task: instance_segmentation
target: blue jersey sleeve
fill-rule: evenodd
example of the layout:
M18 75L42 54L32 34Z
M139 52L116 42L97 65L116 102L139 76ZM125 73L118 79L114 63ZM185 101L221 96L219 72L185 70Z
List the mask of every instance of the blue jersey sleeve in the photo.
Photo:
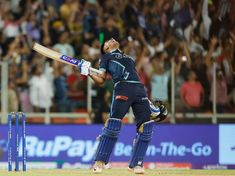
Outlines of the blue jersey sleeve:
M105 56L107 55L103 55L100 57L99 70L104 71L106 72L108 69L108 57Z

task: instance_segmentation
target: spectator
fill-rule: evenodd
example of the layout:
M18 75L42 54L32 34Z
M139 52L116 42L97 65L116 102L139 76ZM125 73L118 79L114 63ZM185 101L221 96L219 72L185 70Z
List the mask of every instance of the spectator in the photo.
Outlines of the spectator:
M72 16L71 10L72 12L77 9L78 9L78 7L79 3L77 1L71 0L65 0L63 4L61 5L59 10L60 14L60 15L64 21L65 21L70 18L71 14Z
M71 111L75 111L80 108L85 108L86 106L86 101L87 83L87 78L79 73L78 71L73 69L71 74L69 74L67 78L68 90L67 95L70 103Z
M19 108L19 101L17 96L16 87L15 83L13 81L9 81L8 90L8 112L18 112Z
M142 82L147 90L146 91L148 95L149 98L150 96L151 88L150 84L150 80L149 78L153 70L152 69L152 64L151 64L148 50L146 46L143 46L143 50L142 48L138 50L137 49L136 65L136 69L140 78L141 84Z
M130 3L127 3L124 11L125 19L124 18L125 23L128 28L133 28L131 27L135 28L138 27L138 1L136 0L131 0Z
M100 51L99 47L100 49L100 45L98 40L94 40L91 46L90 48L89 46L89 56L90 56L92 60L97 60L97 58L99 58Z
M68 92L68 87L65 73L64 72L64 65L62 64L54 63L54 90L55 94L54 99L55 104L56 112L67 112L71 111L70 108L70 103L68 99L67 90Z
M53 87L52 89L51 85L47 79L47 77L43 75L42 70L42 65L40 64L38 64L34 66L32 70L33 75L31 79L29 81L29 90L30 100L33 106L34 110L34 112L45 112L46 109L51 107L52 105L53 91Z
M29 67L27 59L28 59L29 49L26 42L24 37L22 36L18 36L12 39L8 39L4 46L6 49L7 53L2 53L6 55L5 56L4 59L8 61L9 65L9 79L13 81L14 80L13 86L15 84L18 97L19 104L19 108L21 111L28 112L32 112L32 108L31 104L29 100L28 91L29 71Z
M83 28L84 32L90 32L96 35L96 20L97 16L96 7L97 7L95 2L95 4L90 2L91 1L87 1L85 5L86 7L86 9L84 13L83 22Z
M15 69L18 71L17 75L17 79L15 79L17 86L17 92L19 96L20 107L21 111L26 112L32 112L33 110L32 104L31 104L29 96L29 71L30 73L29 69L29 65L27 61L23 61L21 64L20 69Z
M52 47L59 52L69 56L72 57L76 56L75 55L75 52L73 47L69 42L69 32L65 30L66 31L61 31L61 33L59 35L59 42ZM66 71L66 75L71 74L72 70L71 66L67 65L65 67Z
M112 100L112 92L113 84L109 74L107 80L103 86L97 86L97 84L94 85L92 90L94 95L92 100L93 104L93 112L95 113L94 122L95 123L105 123L105 122L108 118L110 113L110 109Z
M230 32L230 40L232 45L231 48L232 51L231 56L230 63L229 61L231 68L231 70L232 74L231 72L232 77L231 81L232 83L230 86L231 92L229 94L229 106L230 112L234 113L235 111L235 107L234 109L235 105L235 59L234 61L235 53L235 25L232 30Z
M206 56L206 61L208 69L207 76L208 74L208 79L211 80L210 83L211 87L210 96L210 101L213 102L213 88L212 84L213 72L213 63L216 70L216 100L217 112L220 113L224 113L227 107L228 103L228 85L232 79L231 75L232 69L229 65L230 55L228 51L227 53L226 46L222 44L218 38L215 37L211 39L211 42L209 50ZM220 52L216 52L216 46L220 48Z
M226 108L228 107L228 91L227 82L223 72L221 69L217 69L216 72L216 105L217 113L222 113L226 112ZM213 95L212 85L211 88L211 92L210 97L211 103L213 100Z
M53 46L53 48L61 53L62 53L69 56L74 57L75 54L73 46L69 43L69 41L70 35L68 31L64 30L65 31L61 31L61 33L59 35L59 42Z
M164 102L164 103L169 105L168 90L168 84L170 76L170 70L165 70L164 67L164 61L166 57L165 53L158 53L152 58L153 72L151 76L151 100L155 101L158 100Z
M12 38L17 37L20 33L20 28L19 30L20 22L20 21L16 19L11 11L7 11L5 14L4 26L3 31L5 37L8 38Z
M203 103L204 91L202 86L200 82L197 81L197 77L194 71L191 70L189 73L187 78L188 78L182 85L180 89L180 96L183 103L185 107L185 111L188 112L200 112L200 107L201 107Z
M176 50L176 55L171 57L172 62L175 66L175 72L176 76L175 81L175 107L177 112L180 111L184 111L184 105L181 100L180 93L180 88L187 78L188 73L191 68L191 59L187 46L186 42L180 42L179 45Z
M105 41L111 38L118 39L119 37L119 29L115 26L115 22L113 17L109 16L109 18L108 16L106 20L105 18L105 27L101 28L100 33L103 33L104 37L104 41Z
M26 29L22 29L24 30L24 34L27 34L28 36L29 37L34 41L40 42L39 41L41 37L40 34L41 36L40 30L37 25L36 15L32 12L33 13L29 14L28 18L26 23L23 23L25 28Z
M202 111L206 111L210 110L209 93L210 95L210 84L207 75L207 69L206 61L205 57L203 53L205 52L204 47L201 45L202 41L200 37L198 35L194 34L191 37L188 47L190 52L190 56L192 59L191 69L196 73L198 81L202 84L204 91L204 95L205 95L204 99L204 103L202 109Z

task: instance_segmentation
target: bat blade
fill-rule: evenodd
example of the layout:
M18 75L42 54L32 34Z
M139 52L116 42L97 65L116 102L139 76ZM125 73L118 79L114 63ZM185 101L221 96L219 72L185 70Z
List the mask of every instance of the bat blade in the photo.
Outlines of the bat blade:
M66 55L64 55L58 52L43 46L37 43L34 43L33 47L32 48L32 49L48 58L50 58L58 61L61 62L75 66L77 66L80 61L74 58L70 57Z
M69 64L73 66L77 66L78 65L80 61L76 59L71 57L58 52L41 45L37 43L34 43L32 49L48 58L64 63ZM91 68L90 66L90 71L94 73L100 74L104 73L103 72L94 68Z

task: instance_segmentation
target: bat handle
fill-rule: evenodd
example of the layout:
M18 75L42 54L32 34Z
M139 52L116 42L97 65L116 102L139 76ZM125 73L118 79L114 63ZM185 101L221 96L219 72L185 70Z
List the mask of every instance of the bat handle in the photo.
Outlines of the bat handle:
M104 73L103 72L97 69L90 67L90 71L94 73L100 74Z

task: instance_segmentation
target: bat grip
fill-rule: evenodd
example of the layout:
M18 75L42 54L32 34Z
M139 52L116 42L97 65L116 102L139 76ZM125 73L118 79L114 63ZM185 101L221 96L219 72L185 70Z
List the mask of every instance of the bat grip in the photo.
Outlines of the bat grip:
M102 74L103 72L97 69L91 67L89 68L91 72L99 74Z

